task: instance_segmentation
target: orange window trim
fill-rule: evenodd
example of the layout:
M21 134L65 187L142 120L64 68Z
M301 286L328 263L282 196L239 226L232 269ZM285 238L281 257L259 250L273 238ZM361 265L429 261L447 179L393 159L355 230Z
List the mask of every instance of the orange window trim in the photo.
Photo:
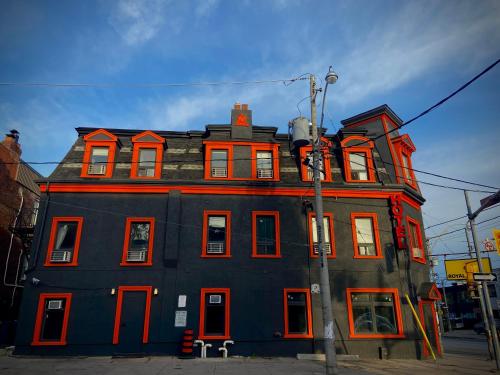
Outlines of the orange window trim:
M163 148L163 144L157 144L150 142L138 142L134 144L132 158L131 173L130 178L135 179L156 180L161 178L162 172ZM138 176L139 160L139 155L141 149L152 149L156 150L155 165L155 169L154 176Z
M199 334L198 338L206 340L223 340L230 339L230 288L202 288L201 291L200 305ZM225 294L225 322L224 335L220 336L210 335L205 335L205 296L208 294L215 294L214 293Z
M397 288L346 288L347 307L349 327L349 337L356 339L396 338L405 338L404 332L400 302L399 293ZM354 321L352 307L352 302L351 295L354 293L389 293L393 294L394 307L395 311L395 318L398 332L395 334L379 334L355 333Z
M45 267L57 267L78 266L78 257L81 238L83 222L83 217L52 217L52 223L48 247L47 254L44 264ZM65 263L61 263L51 262L52 252L53 254L56 239L57 235L57 227L60 222L75 222L78 224L72 256L71 262Z
M203 216L203 221L202 244L202 249L201 258L230 258L231 256L230 248L231 240L231 211L211 210L205 210ZM207 253L208 233L208 226L209 216L226 216L226 250L224 254L211 254Z
M335 244L334 233L334 219L332 213L323 213L323 216L328 218L329 222L329 230L330 240L331 254L326 256L327 258L334 259L336 256ZM317 216L312 212L308 212L308 226L309 238L310 258L319 258L319 254L314 254L313 230L313 226L312 219Z
M289 338L293 339L297 338L299 339L306 338L313 338L312 321L312 310L310 290L306 288L285 288L283 292L284 310L284 333L283 338ZM288 316L288 293L299 293L301 292L306 294L306 301L307 323L307 333L303 334L299 334L289 333L288 326L289 319Z
M252 258L281 258L280 247L280 228L279 211L252 211ZM276 254L257 254L257 216L270 216L274 217L275 221L275 243Z
M303 182L309 182L313 180L308 177L308 170L309 170L308 166L303 163L307 157L308 153L312 153L312 146L305 146L300 148L300 159L301 177ZM321 182L333 182L332 176L331 167L331 159L329 155L322 152L323 167L325 177ZM311 161L312 164L312 158Z
M119 286L118 290L117 303L114 325L113 338L112 343L115 345L119 343L119 337L121 316L123 301L123 296L124 292L146 292L146 300L144 320L143 333L143 338L142 342L145 344L148 343L149 333L149 328L151 305L152 290L152 286Z
M380 241L377 213L351 213L352 236L354 248L354 254L353 258L358 259L379 259L383 258ZM372 256L360 255L358 249L358 245L355 218L372 218L373 232L375 240L376 255Z
M425 250L423 244L421 227L419 222L409 216L406 216L408 235L409 239L411 259L422 264L426 264ZM417 240L417 244L413 243L412 233L410 224L414 224L416 228ZM421 249L423 256L419 257L414 256L413 249L415 246Z
M435 339L438 354L441 355L442 351L439 338L437 336L439 331L438 330L435 307L434 305L434 301L430 300L420 300L418 303L419 310L421 322L423 329L426 330L425 324L424 313L424 305L429 305L431 309L431 313L433 318L433 325L434 333L436 336L436 341ZM430 354L427 346L422 339L423 351L423 356L426 357ZM426 331L426 334L429 335L429 331Z
M121 261L120 266L152 266L152 260L154 244L154 229L155 219L151 217L129 217L126 219L125 234L124 243L122 253L122 257ZM150 223L149 240L147 252L147 258L145 262L131 262L127 261L127 254L129 247L131 228L133 222Z
M374 142L365 137L357 136L350 136L341 141L341 146L343 151L344 167L346 182L353 183L371 183L376 182L375 171L372 152L374 146ZM353 153L364 153L366 157L366 167L368 175L368 180L356 180L352 179L351 175L350 156ZM366 142L359 146L353 146L349 147L347 144L353 141L357 143Z
M250 180L267 181L280 181L279 168L279 154L278 150L279 146L278 144L252 144L251 147L251 170L252 175ZM273 160L272 162L273 168L273 178L257 178L257 151L271 151Z
M36 317L33 338L31 345L34 346L50 346L67 345L67 331L69 318L69 314L71 306L72 293L40 293L39 300ZM45 303L47 299L65 299L66 301L61 334L60 340L54 340L49 341L41 340L41 333L44 316L45 308Z
M82 169L81 173L81 177L90 178L111 178L113 173L116 149L118 140L116 136L107 131L103 129L100 129L95 131L84 136L83 139L85 143L85 149L84 153ZM88 174L88 168L90 164L91 160L91 152L93 147L108 147L108 157L106 169L106 173L103 175L94 175ZM92 139L98 135L103 135L107 137L107 140L102 140Z

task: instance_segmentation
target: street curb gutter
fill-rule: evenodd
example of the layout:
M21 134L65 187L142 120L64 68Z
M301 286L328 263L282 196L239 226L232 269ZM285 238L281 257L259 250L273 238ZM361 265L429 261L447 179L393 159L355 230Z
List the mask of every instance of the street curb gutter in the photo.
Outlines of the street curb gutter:
M325 354L316 354L302 353L298 353L297 356L297 360L302 360L325 361ZM359 361L359 355L343 355L339 354L336 356L338 361Z

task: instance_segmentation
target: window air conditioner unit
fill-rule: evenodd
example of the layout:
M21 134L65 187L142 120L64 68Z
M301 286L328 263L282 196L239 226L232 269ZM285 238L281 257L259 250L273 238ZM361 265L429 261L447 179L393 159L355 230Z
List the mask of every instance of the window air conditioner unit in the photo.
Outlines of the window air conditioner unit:
M153 168L140 168L139 171L139 176L144 177L154 177L155 171L155 169Z
M142 250L129 250L127 254L127 261L130 262L144 262L146 258L146 251Z
M226 168L222 168L218 167L216 168L212 168L211 171L212 177L227 177L227 170Z
M324 249L328 255L331 255L331 247L330 243L324 243L323 246ZM317 254L319 253L319 250L318 243L314 243L313 250L314 248L314 253Z
M90 164L88 170L88 174L97 175L104 175L106 172L106 164Z
M50 310L61 310L62 308L63 301L61 300L52 300L48 301L47 309Z
M221 295L210 295L209 298L209 303L212 304L220 304L222 303L222 299Z
M208 242L207 245L207 253L212 254L223 254L225 249L224 248L224 242Z
M72 253L71 251L63 250L54 250L52 253L51 258L51 262L58 262L62 263L66 262L70 262L72 257Z
M422 249L418 248L419 247L415 247L413 248L412 249L412 250L414 257L421 258L422 258L423 254L422 253Z
M272 178L273 176L273 170L271 169L257 169L257 178Z

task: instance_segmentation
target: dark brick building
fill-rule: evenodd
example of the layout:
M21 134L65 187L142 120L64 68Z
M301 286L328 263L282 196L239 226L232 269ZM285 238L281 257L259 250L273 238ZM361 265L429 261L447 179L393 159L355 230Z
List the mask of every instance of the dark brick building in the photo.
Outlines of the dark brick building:
M237 104L232 111L230 125L207 125L204 131L183 132L77 128L78 138L60 165L42 185L41 213L36 228L32 262L22 306L21 323L15 353L60 355L130 353L176 354L185 326L194 329L195 337L213 343L208 356L219 356L218 348L228 338L235 342L229 349L229 355L293 356L297 354L322 352L322 325L313 199L314 194L309 167L303 163L311 146L291 151L287 134L277 134L276 127L254 126L249 106ZM438 348L433 299L440 296L429 283L420 207L424 202L411 169L411 153L416 149L408 136L395 133L373 140L402 122L386 105L345 120L337 135L324 135L323 192L337 352L372 357L378 356L380 347L387 349L390 357L413 358L423 356L422 340L403 296L408 293L415 307L419 306L434 344Z

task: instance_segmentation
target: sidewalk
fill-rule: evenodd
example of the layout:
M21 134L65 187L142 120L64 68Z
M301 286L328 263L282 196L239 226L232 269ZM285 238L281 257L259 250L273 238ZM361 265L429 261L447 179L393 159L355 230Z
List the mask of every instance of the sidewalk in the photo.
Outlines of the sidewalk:
M0 356L0 367L2 375L51 375L57 373L69 373L81 375L130 375L134 374L149 375L209 375L320 375L324 374L324 362L300 360L289 358L257 358L203 359L182 360L175 357L116 358L105 357L69 358L45 358ZM424 361L412 360L377 360L343 361L339 363L341 375L394 374L401 374L424 375L437 374L441 375L490 374L494 371L494 363L477 357L466 357L458 355L447 355L445 359L441 359L436 363L431 360Z
M464 330L460 329L462 330L454 330L450 332L446 332L443 336L444 338L469 339L482 340L486 340L486 336L483 334L479 335L475 332L472 330Z

